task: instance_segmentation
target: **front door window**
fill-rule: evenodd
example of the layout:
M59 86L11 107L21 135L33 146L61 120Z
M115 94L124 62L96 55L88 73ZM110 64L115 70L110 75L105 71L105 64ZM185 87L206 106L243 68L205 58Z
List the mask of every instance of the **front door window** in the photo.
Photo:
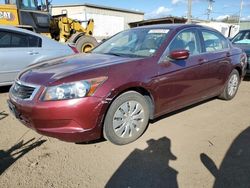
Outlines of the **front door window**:
M200 46L197 39L196 31L194 30L186 30L178 34L175 38L171 43L169 47L169 51L182 50L188 50L190 54L191 55L195 55L200 54L201 50L200 51Z

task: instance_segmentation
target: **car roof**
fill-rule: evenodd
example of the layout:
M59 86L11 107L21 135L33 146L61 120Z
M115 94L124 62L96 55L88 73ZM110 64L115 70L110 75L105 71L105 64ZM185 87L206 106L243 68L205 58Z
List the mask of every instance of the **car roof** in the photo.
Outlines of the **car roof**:
M201 28L210 30L216 32L220 33L219 31L215 29L208 26L201 25L195 24L154 24L156 25L151 25L141 26L133 28L132 29L140 28L153 29L167 29L174 30L178 29L195 28Z
M250 31L250 29L242 29L244 30L240 30L239 32L243 32Z
M207 29L208 30L219 33L223 36L219 31L215 29L208 26L201 25L195 24L157 24L153 25L141 26L133 28L132 29L144 28L149 29L165 29L174 30L178 30L193 28Z
M151 29L160 28L171 29L184 28L197 27L206 28L200 25L192 24L154 24L156 25L151 25L141 26L137 28L146 28Z
M14 31L20 32L26 34L28 34L36 36L42 39L43 41L43 46L47 46L52 45L56 47L61 48L61 47L63 48L68 45L65 43L61 43L50 38L46 36L44 36L42 35L29 30L20 28L13 26L4 25L0 25L0 29L10 30L16 32Z
M24 33L30 34L41 37L41 35L27 29L17 28L19 27L4 25L0 25L0 29L4 29L8 30L17 31Z

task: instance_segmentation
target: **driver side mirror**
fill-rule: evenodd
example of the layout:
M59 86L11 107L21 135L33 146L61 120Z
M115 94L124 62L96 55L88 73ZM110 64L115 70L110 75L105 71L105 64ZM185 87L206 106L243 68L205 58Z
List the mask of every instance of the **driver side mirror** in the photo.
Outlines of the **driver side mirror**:
M171 51L168 57L175 60L184 60L188 58L189 56L190 55L188 50L174 50L176 51Z

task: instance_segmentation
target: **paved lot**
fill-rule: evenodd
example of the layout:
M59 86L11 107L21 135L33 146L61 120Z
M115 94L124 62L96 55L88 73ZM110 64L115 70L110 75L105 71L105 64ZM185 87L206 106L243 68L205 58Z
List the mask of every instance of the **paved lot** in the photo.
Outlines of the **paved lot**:
M120 187L189 187L250 187L250 81L243 81L236 98L229 102L214 99L177 113L166 116L151 124L146 132L137 142L124 146L116 146L106 141L97 143L77 145L72 143L67 143L39 135L33 131L26 128L9 114L6 101L8 95L6 88L0 88L0 187L23 187L27 188L42 187L82 187Z

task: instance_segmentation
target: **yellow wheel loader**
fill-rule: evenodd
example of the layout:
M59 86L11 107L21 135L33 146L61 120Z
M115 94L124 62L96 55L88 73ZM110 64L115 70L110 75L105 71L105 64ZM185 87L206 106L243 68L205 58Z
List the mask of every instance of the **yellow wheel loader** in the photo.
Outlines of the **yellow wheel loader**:
M86 52L90 50L97 45L96 39L92 36L94 27L94 22L91 18L88 22L86 27L82 26L80 21L75 20L68 18L66 14L58 15L54 17L50 15L49 10L50 1L36 0L0 0L0 24L16 26L16 27L28 29L41 34L46 35L58 41L62 42L66 42L75 43L76 47L79 52Z

